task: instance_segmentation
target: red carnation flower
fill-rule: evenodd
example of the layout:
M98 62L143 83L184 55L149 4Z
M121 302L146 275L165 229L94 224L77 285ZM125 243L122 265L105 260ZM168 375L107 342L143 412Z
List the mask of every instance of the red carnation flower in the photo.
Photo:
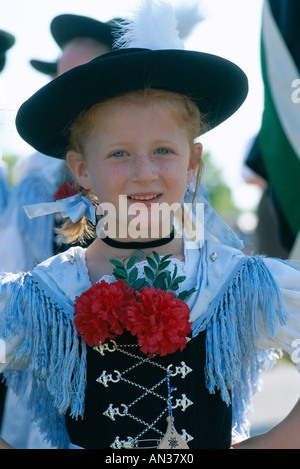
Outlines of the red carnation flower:
M114 339L118 335L122 334L125 326L125 312L127 307L136 302L133 289L127 287L127 284L122 280L110 284L103 280L96 284L76 298L74 306L75 316L74 320L75 326L79 334L90 347L98 346L100 341L102 344L107 338Z
M139 301L128 306L126 316L126 328L134 335L138 336L138 342L141 346L141 351L152 356L156 354L163 356L174 352L178 349L182 350L186 346L187 336L191 330L191 324L189 321L189 308L185 302L177 298L172 292L151 288L144 287L140 292L136 292L136 298Z
M54 201L55 201L73 196L79 193L79 192L75 187L75 183L71 181L65 181L59 186L54 195Z

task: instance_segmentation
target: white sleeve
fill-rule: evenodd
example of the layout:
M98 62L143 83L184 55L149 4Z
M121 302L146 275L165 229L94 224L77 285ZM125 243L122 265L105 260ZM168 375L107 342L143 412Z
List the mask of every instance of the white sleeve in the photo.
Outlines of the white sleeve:
M283 325L278 324L277 331L273 337L265 335L259 342L259 346L262 348L276 348L284 350L288 353L300 372L300 272L299 268L294 268L292 264L273 259L264 259L265 264L273 276L281 291L288 316L287 322Z

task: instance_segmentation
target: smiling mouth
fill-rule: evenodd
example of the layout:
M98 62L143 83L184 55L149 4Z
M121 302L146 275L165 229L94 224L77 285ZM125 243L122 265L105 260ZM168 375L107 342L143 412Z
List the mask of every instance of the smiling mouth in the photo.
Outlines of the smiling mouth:
M144 195L146 196L140 195L133 195L127 197L132 200L137 200L146 201L154 199L158 197L160 195L158 194L154 194L150 195Z

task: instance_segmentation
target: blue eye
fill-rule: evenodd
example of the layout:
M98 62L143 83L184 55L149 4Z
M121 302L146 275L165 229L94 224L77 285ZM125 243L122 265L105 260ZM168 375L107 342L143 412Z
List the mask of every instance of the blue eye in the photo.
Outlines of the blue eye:
M124 151L120 150L115 152L112 154L113 157L120 158L126 155L126 152Z
M169 153L170 151L169 149L162 147L160 149L159 147L156 151L156 153L163 155L165 155Z

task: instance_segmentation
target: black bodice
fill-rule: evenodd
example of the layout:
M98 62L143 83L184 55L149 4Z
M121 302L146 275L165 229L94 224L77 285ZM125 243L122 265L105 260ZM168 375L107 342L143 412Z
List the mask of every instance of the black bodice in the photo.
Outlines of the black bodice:
M66 425L72 443L87 449L118 447L131 439L139 441L138 447L156 446L167 428L168 407L167 402L168 395L167 376L169 368L170 388L177 388L172 390L172 412L174 419L174 425L178 433L187 435L189 449L225 449L230 447L232 419L231 406L227 406L217 392L213 395L209 393L205 385L205 331L189 341L185 349L164 357L147 358L137 347L135 338L126 333L118 338L118 348L114 351L105 350L102 354L88 347L87 358L87 385L85 399L85 418L76 420L66 414ZM109 349L113 348L110 342Z

